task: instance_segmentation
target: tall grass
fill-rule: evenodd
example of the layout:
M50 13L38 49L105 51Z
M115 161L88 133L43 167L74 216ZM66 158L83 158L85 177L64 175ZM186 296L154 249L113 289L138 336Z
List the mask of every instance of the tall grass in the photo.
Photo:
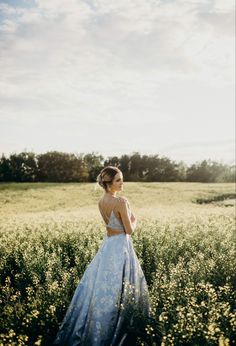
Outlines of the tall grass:
M132 236L134 247L146 277L149 288L153 315L153 319L147 326L144 334L138 336L137 345L234 345L236 332L236 292L235 219L235 208L211 203L199 205L193 202L195 198L206 198L221 194L234 193L234 184L165 183L126 183L124 195L128 197L132 209L138 220L137 227ZM0 345L51 345L75 289L86 268L96 253L105 235L105 228L96 204L103 192L92 184L55 184L43 186L32 183L14 189L11 183L0 186L0 218L0 250L1 254L0 265L1 284L0 291L1 316L0 321Z

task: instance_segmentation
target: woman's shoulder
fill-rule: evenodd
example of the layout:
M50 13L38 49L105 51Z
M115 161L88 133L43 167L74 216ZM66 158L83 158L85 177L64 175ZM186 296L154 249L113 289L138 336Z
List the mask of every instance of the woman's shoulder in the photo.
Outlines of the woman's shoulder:
M129 202L128 199L124 196L119 196L118 199L118 203L120 206L124 206L128 204L129 206Z
M124 196L120 196L118 197L119 201L124 202L128 202L128 199Z
M117 205L123 205L128 204L129 206L129 202L127 197L123 196L117 196L119 197L115 197L117 201ZM103 203L105 202L103 196L98 202L98 206L100 207L105 204ZM112 202L110 201L108 201L108 204Z

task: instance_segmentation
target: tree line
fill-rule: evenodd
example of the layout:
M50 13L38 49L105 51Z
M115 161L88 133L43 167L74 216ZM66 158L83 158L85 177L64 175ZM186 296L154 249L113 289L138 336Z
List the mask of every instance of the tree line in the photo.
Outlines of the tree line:
M223 164L209 159L187 166L183 161L177 162L173 161L166 157L159 157L159 155L140 155L137 151L130 155L124 155L105 158L101 155L95 153L81 154L70 153L55 151L50 151L37 155L32 152L11 153L7 158L3 153L0 159L0 182L95 182L97 176L102 168L108 165L117 166L122 172L125 181L162 182L235 182L235 178L236 166Z

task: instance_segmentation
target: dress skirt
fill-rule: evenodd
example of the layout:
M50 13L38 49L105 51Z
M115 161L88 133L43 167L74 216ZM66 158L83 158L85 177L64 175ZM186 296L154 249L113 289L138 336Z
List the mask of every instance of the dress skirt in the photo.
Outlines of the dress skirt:
M98 251L86 269L75 291L55 339L53 345L78 346L120 346L124 345L128 337L128 328L134 324L136 316L135 311L141 313L145 318L150 316L150 303L147 282L134 249L131 236L125 233L111 236L106 235Z

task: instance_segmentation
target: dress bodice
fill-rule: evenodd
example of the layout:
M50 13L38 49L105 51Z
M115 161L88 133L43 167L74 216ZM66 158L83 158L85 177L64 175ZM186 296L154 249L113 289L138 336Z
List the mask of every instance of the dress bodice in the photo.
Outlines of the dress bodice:
M123 224L121 220L117 218L113 211L114 210L112 210L109 220L108 224L105 226L113 229L121 230L125 231L124 225ZM131 211L129 208L129 214L131 217Z

